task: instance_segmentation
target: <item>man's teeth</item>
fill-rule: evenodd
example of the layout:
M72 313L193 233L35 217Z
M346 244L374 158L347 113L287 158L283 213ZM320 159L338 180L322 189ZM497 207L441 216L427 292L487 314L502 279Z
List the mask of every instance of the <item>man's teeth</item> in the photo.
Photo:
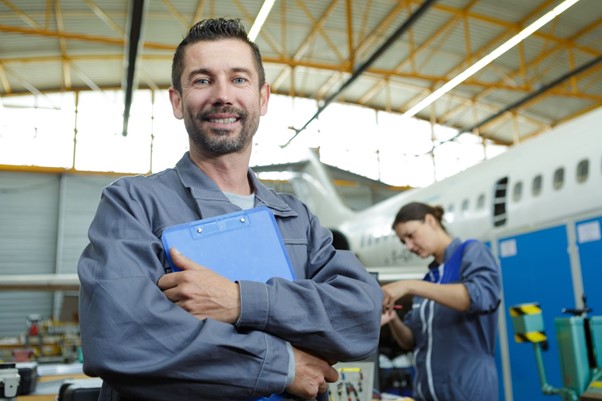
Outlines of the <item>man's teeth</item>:
M214 123L225 124L232 123L236 121L237 119L233 117L230 118L214 119L209 120Z

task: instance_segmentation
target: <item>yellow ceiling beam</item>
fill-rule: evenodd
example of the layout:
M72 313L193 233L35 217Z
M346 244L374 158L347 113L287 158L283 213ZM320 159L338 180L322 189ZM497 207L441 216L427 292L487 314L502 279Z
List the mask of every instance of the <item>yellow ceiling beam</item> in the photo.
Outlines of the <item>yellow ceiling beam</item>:
M352 67L352 69L355 68L355 61L354 38L353 22L352 5L352 0L346 0L346 16L347 38L347 48L348 54L347 61Z
M308 35L303 39L302 43L292 55L292 60L296 62L306 55L311 44L313 44L317 35L321 31L317 28L320 28L324 25L336 6L338 0L334 0L329 5L317 21L314 21L314 24ZM283 70L276 78L274 88L276 90L278 89L278 85L293 73L295 65L288 63L284 63L290 67L292 67ZM288 56L283 55L283 59L288 59ZM264 58L264 62L268 60Z
M162 1L164 5L167 9L169 13L173 16L175 20L179 21L182 26L186 29L190 28L190 23L188 18L177 9L170 0L162 0Z
M61 55L62 61L61 65L62 69L62 74L63 78L62 87L66 89L70 89L71 87L70 64L69 66L68 53L67 42L65 38L59 38L59 47ZM62 12L60 6L59 0L54 0L54 17L55 21L58 31L63 32L64 30L64 24Z
M41 29L36 29L26 28L8 25L0 25L0 32L16 33L26 35L39 36L51 38L60 38L74 40L79 40L87 42L93 42L113 45L121 47L124 45L125 41L122 37L118 38L117 37L113 38L105 36L99 36L68 32L62 32L53 30ZM173 52L174 45L167 43L145 42L144 49L163 50Z
M12 93L12 89L8 79L8 77L2 61L0 61L0 81L4 90L5 94L10 94Z
M536 68L554 54L562 49L566 43L575 44L580 37L596 29L602 24L602 20L597 20L580 30L567 40L559 41L554 41L555 45L551 48L547 48L536 57L527 62L531 68ZM534 86L529 84L526 78L526 62L523 58L519 67L507 76L511 79L522 75L524 84L507 88L505 84L493 83L473 99L478 103L480 99L485 98L491 94L495 89L506 89L510 90L530 92L535 90ZM449 121L453 116L463 112L464 108L459 106L440 117L440 121L444 123ZM582 92L575 97L582 99L598 102L598 96ZM566 93L558 89L548 91L546 95L542 95L540 100L550 96L566 96ZM524 21L533 16L529 15L522 20ZM569 47L569 50L574 49L574 47ZM465 83L470 84L470 80Z
M466 15L468 18L488 23L492 25L496 25L512 31L518 31L522 28L521 24L528 20L529 16L525 17L519 23L512 23L488 16L469 11ZM570 46L578 48L587 53L594 55L598 55L598 51L595 49L577 44L573 44L567 43L567 40L541 31L537 31L532 34L533 37L557 43L564 46ZM460 14L464 11L441 3L437 3L432 7L434 9L452 14ZM543 3L536 9L539 10L550 4L555 4L556 0L549 0L545 3ZM417 3L421 3L421 1L415 0L411 0Z
M202 19L203 12L203 8L204 10L206 4L206 0L198 0L195 9L194 13L193 13L190 21L189 22L189 26L191 26Z

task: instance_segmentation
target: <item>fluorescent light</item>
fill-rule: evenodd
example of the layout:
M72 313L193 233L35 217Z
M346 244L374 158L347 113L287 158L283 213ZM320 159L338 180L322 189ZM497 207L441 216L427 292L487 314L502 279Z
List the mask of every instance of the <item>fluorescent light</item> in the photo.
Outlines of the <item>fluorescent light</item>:
M275 2L275 0L265 0L255 20L255 21L248 34L248 38L252 41L255 41L256 37L257 37Z
M439 88L405 112L401 117L412 117L461 83L512 48L536 31L580 0L565 0L565 1L544 15L493 51Z

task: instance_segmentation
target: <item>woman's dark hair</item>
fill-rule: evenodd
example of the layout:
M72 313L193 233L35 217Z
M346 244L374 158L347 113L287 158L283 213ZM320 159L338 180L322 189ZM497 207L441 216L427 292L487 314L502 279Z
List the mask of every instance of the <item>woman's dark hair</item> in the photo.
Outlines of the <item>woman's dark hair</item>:
M442 221L444 210L440 205L432 206L424 203L416 202L412 202L403 206L396 215L392 226L393 230L400 223L416 220L420 221L424 221L427 214L432 215L437 221L444 231L447 231Z
M184 68L184 51L187 46L202 41L213 41L225 39L238 39L248 44L251 48L254 56L254 60L258 75L259 81L259 89L265 84L265 73L259 49L257 45L248 39L247 33L239 18L235 19L215 18L202 20L191 27L186 36L178 46L173 56L171 77L172 85L180 94L182 89L181 82L181 78Z

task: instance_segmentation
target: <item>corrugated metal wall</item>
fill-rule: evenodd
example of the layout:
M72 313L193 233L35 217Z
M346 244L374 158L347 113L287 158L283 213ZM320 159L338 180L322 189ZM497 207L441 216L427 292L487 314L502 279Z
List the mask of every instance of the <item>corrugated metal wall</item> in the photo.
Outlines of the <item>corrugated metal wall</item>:
M87 243L87 230L96 209L102 187L114 180L115 176L93 175L87 176L83 175L5 172L0 172L0 281L3 274L36 274L75 273L78 258ZM63 294L43 291L30 292L16 291L2 291L0 295L0 338L16 336L25 331L27 315L38 314L44 319L59 315Z

